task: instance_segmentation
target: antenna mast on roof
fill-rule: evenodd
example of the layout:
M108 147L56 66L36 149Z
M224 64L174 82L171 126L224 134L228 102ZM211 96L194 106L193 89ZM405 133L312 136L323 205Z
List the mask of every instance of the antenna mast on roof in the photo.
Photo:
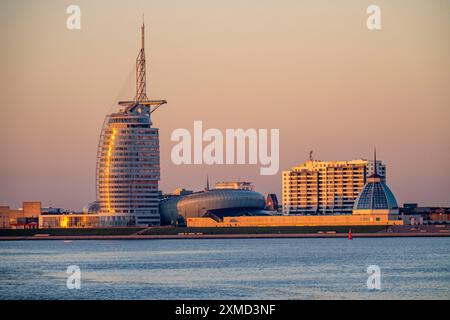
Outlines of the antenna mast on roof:
M138 56L136 60L136 94L133 101L120 101L119 105L127 106L127 111L137 106L147 106L149 114L157 110L162 104L166 104L168 102L165 100L148 100L146 93L146 69L145 46L145 32L144 15L143 18L143 22L141 28L141 48L139 52Z
M139 52L138 56L136 60L136 94L134 99L136 102L147 101L148 99L146 93L146 70L145 47L145 25L143 20L141 28L141 48ZM144 16L143 19L144 21Z
M376 177L374 178L380 177L377 172L377 163L376 150L376 146L374 149L374 167L372 177Z

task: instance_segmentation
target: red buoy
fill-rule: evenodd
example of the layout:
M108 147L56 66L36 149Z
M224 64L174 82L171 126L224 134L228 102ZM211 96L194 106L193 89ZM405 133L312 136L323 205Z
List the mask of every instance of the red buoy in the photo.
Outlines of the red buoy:
M351 229L349 229L348 236L348 240L352 240L353 239Z

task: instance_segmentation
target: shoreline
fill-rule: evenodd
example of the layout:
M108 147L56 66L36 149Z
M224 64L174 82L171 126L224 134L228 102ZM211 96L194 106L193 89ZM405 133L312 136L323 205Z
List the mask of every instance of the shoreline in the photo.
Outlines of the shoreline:
M347 238L348 234L344 233L328 234L324 233L320 234L316 233L287 233L283 234L207 234L185 235L102 235L60 236L1 236L0 241L24 241L41 240L54 241L58 240L62 241L67 240L175 240L180 239L184 240L189 239L260 239L279 238L283 239L294 238ZM392 232L380 232L376 233L356 233L352 234L352 238L394 238L417 237L450 237L450 233L446 232L404 232L400 233Z

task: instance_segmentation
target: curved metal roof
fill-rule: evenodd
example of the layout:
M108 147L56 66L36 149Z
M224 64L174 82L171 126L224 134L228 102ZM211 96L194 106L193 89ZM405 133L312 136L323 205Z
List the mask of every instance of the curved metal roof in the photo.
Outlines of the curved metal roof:
M250 209L261 210L265 208L265 197L260 193L248 190L228 189L215 189L209 191L199 192L182 196L167 199L160 202L160 212L162 221L168 221L175 220L177 216L190 217L202 217L206 212L217 211L227 215L228 210L230 214L236 209Z

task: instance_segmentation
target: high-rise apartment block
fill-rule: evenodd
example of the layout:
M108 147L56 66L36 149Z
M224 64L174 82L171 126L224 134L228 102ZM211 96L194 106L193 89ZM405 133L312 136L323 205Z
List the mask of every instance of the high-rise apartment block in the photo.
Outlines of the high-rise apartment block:
M307 161L301 165L293 168L289 171L284 171L282 177L282 202L283 214L309 214L313 215L328 214L352 214L353 205L355 201L365 184L367 178L374 173L374 161L359 159L361 160L341 161L321 161L313 160ZM386 170L385 165L378 161L376 163L378 173L384 180L386 177Z

